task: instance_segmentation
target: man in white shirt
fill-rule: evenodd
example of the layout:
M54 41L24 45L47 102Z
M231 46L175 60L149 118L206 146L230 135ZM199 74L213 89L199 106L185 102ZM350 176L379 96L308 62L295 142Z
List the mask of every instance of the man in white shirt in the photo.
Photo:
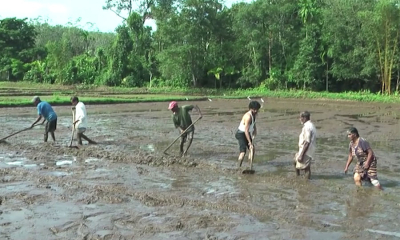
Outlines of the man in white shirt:
M87 126L87 114L85 105L81 102L79 101L78 97L75 96L70 98L71 102L74 107L72 108L76 110L75 117L73 124L73 126L77 132L77 137L79 146L80 145L82 145L82 138L86 140L90 144L96 144L96 142L90 139L86 136L83 134L86 130Z
M316 129L314 125L310 119L310 113L307 111L303 111L305 112L300 113L300 121L303 125L302 131L299 137L299 150L296 154L294 160L294 164L297 176L301 175L300 174L300 170L305 170L306 177L310 180L311 174L311 162L314 157L316 146Z

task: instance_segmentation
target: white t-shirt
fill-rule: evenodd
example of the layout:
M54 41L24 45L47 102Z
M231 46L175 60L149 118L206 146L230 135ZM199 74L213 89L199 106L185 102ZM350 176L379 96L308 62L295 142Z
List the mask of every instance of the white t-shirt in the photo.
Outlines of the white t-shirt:
M79 120L76 124L75 128L87 128L87 114L85 105L81 102L78 102L77 106L76 104L76 110L75 121L78 120Z
M303 126L301 134L299 136L299 154L300 154L304 146L305 141L310 143L308 148L304 155L306 155L312 158L314 157L316 146L316 129L313 123L309 120L303 124Z

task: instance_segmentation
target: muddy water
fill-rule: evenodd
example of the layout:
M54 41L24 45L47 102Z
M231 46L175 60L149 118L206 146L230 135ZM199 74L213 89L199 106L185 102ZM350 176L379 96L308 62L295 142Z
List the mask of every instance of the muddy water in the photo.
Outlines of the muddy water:
M350 102L284 100L266 99L257 120L259 133L256 142L255 175L243 175L235 169L238 148L234 133L240 119L248 104L246 100L220 100L197 102L205 117L196 124L195 140L186 159L177 158L178 144L174 145L167 156L160 154L177 136L178 132L173 128L167 103L152 103L88 106L90 127L86 134L100 143L96 145L85 145L79 150L67 147L71 136L71 110L67 107L54 107L59 116L56 143L42 143L43 126L18 134L0 145L0 239L364 239L395 239L400 237L399 217L400 205L399 175L400 165L397 150L400 143L398 117L399 107L388 104L369 104L361 105ZM354 186L351 175L343 173L347 152L346 128L355 125L364 138L368 139L378 158L378 174L385 191L379 192L368 184L359 189ZM310 181L295 177L291 163L301 128L297 113L308 109L318 130L318 148L312 168L313 175ZM29 126L36 116L34 108L0 109L4 136Z

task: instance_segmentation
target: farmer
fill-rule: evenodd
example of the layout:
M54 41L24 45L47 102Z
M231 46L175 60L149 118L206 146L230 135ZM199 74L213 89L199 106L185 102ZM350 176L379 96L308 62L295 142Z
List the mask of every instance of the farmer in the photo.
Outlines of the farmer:
M191 127L192 122L191 117L189 113L193 108L197 110L200 114L199 119L203 118L202 117L202 114L199 107L196 105L197 106L191 105L185 105L181 107L178 107L178 103L176 101L172 101L169 105L168 109L172 111L173 112L172 119L176 129L177 128L179 127L181 135L190 125L190 127L186 133L185 133L181 136L180 149L180 153L181 157L185 156L192 143L195 129L193 125ZM189 141L187 147L185 151L183 150L185 141Z
M86 136L84 134L85 130L86 132L87 124L87 115L86 108L84 104L84 103L79 101L78 97L74 96L73 95L70 100L73 106L72 109L76 111L75 118L73 123L73 127L77 130L77 133L78 145L82 145L82 138L86 140L90 144L96 144L96 142L90 139Z
M53 109L49 103L45 101L41 101L41 99L37 96L36 96L32 99L32 103L36 106L38 111L38 115L39 115L37 119L31 126L32 129L42 118L43 116L44 120L41 124L45 124L44 123L47 119L44 136L44 142L47 142L48 138L49 131L54 142L56 141L54 131L56 130L57 122L57 116Z
M350 139L349 150L349 154L347 162L344 171L346 174L349 166L355 157L357 161L354 171L354 181L357 186L361 186L363 181L369 181L373 185L382 191L382 188L378 180L377 173L377 159L374 153L369 144L365 139L360 137L357 128L351 127L347 132L348 138Z
M240 123L236 133L234 137L238 140L240 152L238 159L238 167L240 168L246 153L246 149L250 149L249 162L252 158L255 150L253 144L253 140L257 134L256 123L256 116L258 111L261 107L260 103L256 101L251 101L249 104L249 109L243 116Z
M294 161L294 166L296 171L296 175L299 176L300 174L300 170L305 170L306 177L309 179L311 178L311 162L313 159L316 147L316 129L314 125L310 119L310 114L308 111L300 112L300 121L303 126L301 134L299 136L299 141L298 145L300 150L295 154Z

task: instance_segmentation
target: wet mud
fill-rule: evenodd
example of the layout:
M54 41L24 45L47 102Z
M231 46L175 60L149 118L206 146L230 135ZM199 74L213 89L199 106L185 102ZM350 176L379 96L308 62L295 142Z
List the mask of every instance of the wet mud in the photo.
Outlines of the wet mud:
M400 207L399 174L400 166L398 152L399 142L399 107L394 104L375 104L340 101L311 101L276 99L266 99L257 118L258 135L255 141L256 155L253 167L256 171L254 175L244 175L236 168L238 147L234 134L249 101L244 99L183 102L179 104L197 104L205 116L196 124L194 140L187 157L178 157L179 141L164 155L163 151L180 133L174 129L166 103L149 103L106 105L87 105L90 126L86 135L100 144L85 145L77 149L68 147L71 136L71 109L66 106L56 106L55 110L59 116L56 134L57 142L43 143L44 125L11 137L0 146L0 239L366 239L397 239L400 234L399 217ZM382 193L368 184L358 189L354 184L351 173L345 175L343 171L348 155L346 130L351 126L357 127L361 135L369 141L378 158L378 176L384 188ZM292 162L301 128L298 116L302 110L308 110L318 131L316 160L312 163L312 179L308 181L302 177L295 177ZM34 107L28 108L1 108L2 137L27 127L36 119ZM197 112L192 112L192 120L197 119Z

